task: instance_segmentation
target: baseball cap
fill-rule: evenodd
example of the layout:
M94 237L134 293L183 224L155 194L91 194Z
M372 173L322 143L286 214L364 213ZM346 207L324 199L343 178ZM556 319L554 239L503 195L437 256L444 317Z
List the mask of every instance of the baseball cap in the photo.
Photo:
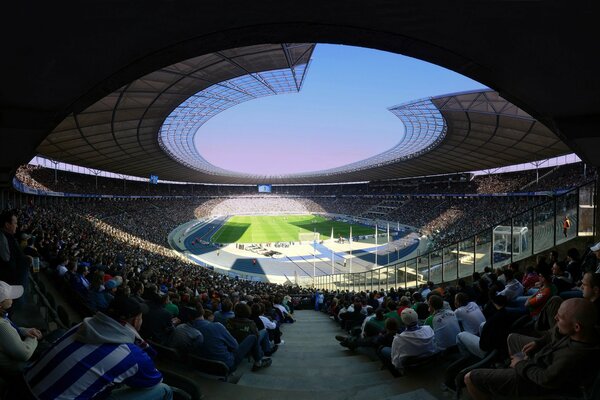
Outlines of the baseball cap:
M590 250L596 252L594 251L599 251L600 249L600 242L597 243L591 247L590 246Z
M0 302L9 299L16 299L22 296L24 292L23 286L17 285L10 285L4 281L0 281Z
M104 285L106 289L112 289L117 287L118 286L119 286L115 280L113 279L106 281Z
M404 324L404 325L409 326L417 324L418 320L418 316L416 312L416 311L411 308L405 308L401 313L401 319Z
M123 320L125 320L138 315L148 313L149 309L147 305L139 302L131 297L122 296L118 296L111 302L108 308L107 312L114 317Z

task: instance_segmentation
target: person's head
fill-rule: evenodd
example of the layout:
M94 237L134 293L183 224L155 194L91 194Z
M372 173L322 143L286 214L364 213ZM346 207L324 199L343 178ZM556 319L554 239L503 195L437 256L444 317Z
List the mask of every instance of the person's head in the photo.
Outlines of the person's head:
M187 314L188 316L190 321L192 321L205 318L204 317L204 313L202 310L202 312L196 308L190 308L187 310Z
M17 285L11 285L3 281L0 281L0 312L4 312L11 308L14 299L20 298L23 294L24 290L23 286Z
M387 318L384 325L386 331L389 332L393 333L398 332L399 328L399 324L397 319L395 318Z
M600 259L600 242L597 243L590 247L590 250L595 254L596 258Z
M261 303L253 303L251 307L251 313L253 318L258 318L261 314L262 316L263 311Z
M237 303L234 310L235 316L237 318L250 318L251 316L251 311L250 306L244 303Z
M443 300L440 296L436 295L433 295L429 297L429 304L430 312L435 312L442 309L443 307Z
M547 266L545 266L539 270L538 269L538 273L540 277L540 281L541 281L543 285L549 285L552 281L552 269Z
M221 303L221 311L224 312L228 312L232 311L233 305L233 303L228 299L224 299Z
M514 272L511 268L504 270L504 274L506 282L508 282L514 279Z
M498 309L504 308L505 307L507 303L507 299L506 296L502 295L495 295L490 298L490 299L493 305Z
M455 299L455 306L456 308L460 307L465 306L469 303L469 298L465 293L461 292L460 292L456 294Z
M595 273L587 272L582 279L582 283L581 287L583 292L583 298L590 301L594 301L600 297L600 273Z
M404 309L401 313L401 319L403 323L406 327L412 327L417 325L418 323L418 316L416 312L416 311L411 308L406 308L408 309Z
M580 261L580 257L581 259L579 252L576 248L570 248L567 252L567 259L570 261Z
M412 296L415 303L422 302L423 300L422 294L419 292L414 292Z
M148 312L148 307L144 304L140 303L131 297L124 297L118 296L108 305L107 314L116 320L122 323L125 322L131 324L138 332L141 327L143 319L142 314Z
M551 263L552 263L558 260L559 258L559 256L558 251L554 250L551 250L549 254L549 258Z
M563 335L585 341L595 335L595 327L597 320L597 310L595 305L590 301L580 298L572 298L566 300L561 304L555 317L557 329Z
M562 261L557 261L553 264L552 269L552 274L556 276L559 276L563 274L565 270L566 266L564 262Z
M0 229L6 233L14 235L17 229L17 216L15 212L7 210L0 214Z
M399 303L400 306L409 307L411 304L410 299L408 297L404 296L402 296Z

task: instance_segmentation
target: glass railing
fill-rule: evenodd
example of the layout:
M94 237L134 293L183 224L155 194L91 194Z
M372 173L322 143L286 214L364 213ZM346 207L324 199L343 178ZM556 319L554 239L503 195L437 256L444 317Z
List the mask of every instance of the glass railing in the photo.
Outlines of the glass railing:
M364 272L317 276L304 283L321 289L358 291L397 288L410 288L431 281L437 284L470 276L475 272L481 272L487 266L498 268L550 249L576 237L593 236L595 227L596 180L561 194L522 213L510 217L500 223L455 243L408 260L394 263ZM564 229L564 217L570 220L570 227Z

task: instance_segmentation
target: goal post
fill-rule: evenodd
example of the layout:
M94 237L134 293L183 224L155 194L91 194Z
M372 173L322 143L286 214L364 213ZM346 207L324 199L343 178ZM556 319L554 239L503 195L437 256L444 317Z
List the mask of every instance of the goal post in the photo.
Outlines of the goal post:
M311 243L314 241L320 241L320 233L318 232L299 232L298 234L298 238L300 243L306 242Z

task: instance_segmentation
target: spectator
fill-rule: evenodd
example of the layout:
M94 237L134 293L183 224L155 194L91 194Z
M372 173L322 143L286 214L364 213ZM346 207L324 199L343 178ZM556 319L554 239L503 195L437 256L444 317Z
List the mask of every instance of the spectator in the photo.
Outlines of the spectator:
M524 288L522 284L518 280L514 278L513 270L509 269L504 271L504 275L506 282L504 289L497 293L500 295L504 295L509 303L518 297L523 296L524 292Z
M68 331L64 336L54 343L51 349L43 354L39 360L25 370L25 378L28 387L38 400L42 400L75 398L86 399L106 398L110 395L112 399L128 399L135 398L172 400L172 393L170 387L162 383L162 375L155 367L151 359L156 353L137 333L141 325L144 306L130 298L121 297L114 300L106 313L98 312L91 318L86 318L84 322ZM81 354L101 354L101 357L82 357ZM114 389L117 383L125 384L122 388Z
M23 286L11 285L0 280L0 314L3 318L0 318L0 371L4 374L14 374L23 370L27 361L31 358L38 345L38 339L42 338L41 332L34 328L27 328L17 327L7 316L7 311L11 308L13 300L23 296Z
M199 356L223 362L233 371L246 356L251 354L254 360L252 370L255 371L261 368L270 366L272 362L270 358L262 358L257 336L253 335L249 335L238 344L236 340L221 323L204 320L204 310L200 304L197 308L200 315L193 323L193 326L202 333L204 340L204 344L199 348L198 352Z
M556 287L552 283L552 276L550 271L546 268L540 272L540 281L541 285L538 291L527 299L524 304L526 308L529 312L531 317L537 318L546 302L553 296L556 295L557 291Z
M437 351L442 351L456 345L456 337L460 331L459 323L454 312L444 308L444 303L441 297L436 295L432 295L429 300L429 308L431 315L426 321L425 324L431 326L435 334L435 341Z
M422 357L434 354L438 349L435 343L433 329L427 325L423 326L418 326L418 318L417 313L413 310L409 308L403 310L401 315L402 321L406 328L403 332L395 336L391 348L391 359L392 363L397 369L401 369L406 358L411 356Z
M478 305L474 302L470 301L466 293L461 292L456 294L455 299L455 308L456 306L455 315L459 322L462 323L463 330L479 337L480 329L480 325L486 321L485 317Z
M579 387L590 387L597 374L597 361L600 354L597 335L595 330L597 311L591 303L583 299L568 299L561 304L556 317L558 330L562 337L553 341L549 341L549 335L536 341L530 342L529 338L516 335L509 336L509 351L511 355L510 368L493 370L479 369L473 370L465 376L465 383L473 400L487 399L493 396L511 397L511 398L562 394L579 396Z

